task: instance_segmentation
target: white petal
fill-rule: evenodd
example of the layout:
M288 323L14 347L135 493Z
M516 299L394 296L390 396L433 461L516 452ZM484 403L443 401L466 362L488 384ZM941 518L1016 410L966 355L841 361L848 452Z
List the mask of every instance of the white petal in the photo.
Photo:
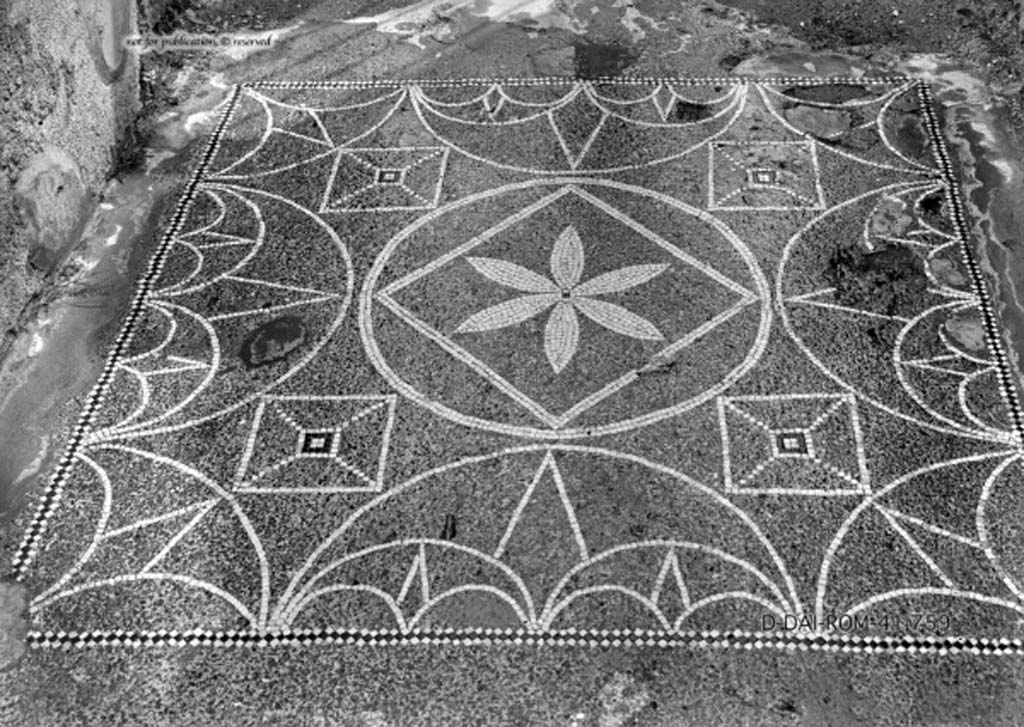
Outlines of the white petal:
M665 338L652 323L616 304L591 298L577 298L572 302L581 312L596 323L619 334L643 340L661 340Z
M669 268L670 264L646 264L625 267L599 275L579 285L575 290L575 294L583 296L589 296L620 292L649 281Z
M480 273L491 280L500 284L523 292L534 293L556 293L560 290L554 283L541 275L515 263L493 258L473 257L467 257L466 260Z
M579 340L579 322L572 305L565 303L559 303L553 310L550 316L545 329L545 353L555 373L560 373L570 361L577 351Z
M515 325L538 315L557 301L559 296L553 294L538 294L519 297L484 309L478 312L459 325L455 332L461 333L493 330Z
M582 276L584 265L584 250L579 235L574 226L570 225L560 234L554 245L551 257L551 269L555 282L563 289L568 289L578 284Z

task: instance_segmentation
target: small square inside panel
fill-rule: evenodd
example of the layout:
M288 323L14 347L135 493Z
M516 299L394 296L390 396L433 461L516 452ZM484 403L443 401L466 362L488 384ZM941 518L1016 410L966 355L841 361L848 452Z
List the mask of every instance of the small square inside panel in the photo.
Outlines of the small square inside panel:
M334 436L332 432L319 431L303 432L300 450L302 454L325 454L330 452L333 442Z
M775 434L775 439L776 447L780 455L795 455L804 456L809 454L809 449L807 436L804 432L796 431L784 431Z
M399 169L386 168L377 170L376 181L379 184L396 184L402 181L403 172Z
M748 183L753 186L773 186L778 184L778 171L773 169L761 168L747 169Z

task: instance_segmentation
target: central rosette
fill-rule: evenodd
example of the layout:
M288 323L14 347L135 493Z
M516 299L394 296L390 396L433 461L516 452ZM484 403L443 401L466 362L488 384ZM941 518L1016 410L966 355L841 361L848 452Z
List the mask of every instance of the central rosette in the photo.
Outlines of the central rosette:
M577 311L601 327L621 335L643 340L661 341L665 338L651 322L614 303L599 299L598 296L623 292L650 280L670 267L669 263L628 266L598 275L581 284L585 263L584 247L575 226L569 225L555 241L551 255L549 278L513 262L493 258L467 257L467 261L480 273L497 284L519 291L523 295L486 308L470 317L456 329L457 333L488 331L516 325L550 311L544 331L544 349L554 373L560 373L576 354L580 341L580 325Z
M370 358L398 391L440 415L465 424L523 436L564 439L624 430L663 418L708 400L753 365L763 346L769 314L765 305L767 286L750 253L727 227L703 211L622 184L562 184L552 191L549 183L535 181L480 194L430 214L392 238L371 271L364 290L361 323Z

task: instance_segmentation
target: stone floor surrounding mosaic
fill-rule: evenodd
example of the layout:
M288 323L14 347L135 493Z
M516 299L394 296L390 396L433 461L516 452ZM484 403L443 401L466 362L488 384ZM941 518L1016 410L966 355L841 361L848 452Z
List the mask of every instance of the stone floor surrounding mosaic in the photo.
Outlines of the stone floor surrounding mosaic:
M734 79L551 79L255 84L238 88L184 196L13 567L32 590L32 643L260 643L284 641L686 643L864 649L1021 649L1024 579L1019 552L1021 415L979 266L969 255L966 226L926 86L902 78L750 82Z

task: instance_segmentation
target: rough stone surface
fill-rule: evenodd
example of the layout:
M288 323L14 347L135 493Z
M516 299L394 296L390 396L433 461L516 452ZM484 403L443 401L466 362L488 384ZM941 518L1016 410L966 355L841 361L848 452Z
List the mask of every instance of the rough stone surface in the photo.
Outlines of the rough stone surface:
M534 53L530 56L535 73L540 76L551 76L564 75L572 73L575 55L573 47L561 48L545 48Z
M138 110L138 56L120 51L120 40L135 28L135 4L121 0L80 0L74 3L15 0L0 8L0 100L5 107L5 121L0 127L0 277L0 330L12 329L28 300L43 289L46 275L59 265L74 241L86 210L89 194L97 192L107 177L115 147Z
M826 139L834 139L851 129L851 119L849 114L842 111L823 109L807 106L798 106L784 111L786 119L796 127L819 138Z
M575 73L578 78L589 78L618 75L635 62L637 58L636 52L628 46L615 43L599 43L583 41L575 43Z
M893 141L899 149L912 158L919 158L927 152L927 135L919 117L915 114L908 113L903 115L898 121Z
M941 281L953 287L962 287L968 284L968 280L966 276L958 270L954 264L950 261L940 257L935 257L929 264L932 273Z
M712 108L707 105L680 100L675 104L675 114L677 119L687 122L695 122L709 117L714 114Z
M27 594L24 586L6 581L0 581L0 670L7 668L19 659L25 652L25 640L27 633L27 621L25 617L27 606Z
M970 351L977 352L985 350L986 346L984 329L980 319L976 314L968 313L954 316L946 322L945 327L949 334L961 345Z
M832 258L827 275L836 287L835 296L837 301L843 304L863 308L887 315L895 315L906 301L918 299L927 287L927 281L921 263L915 254L905 247L892 247L866 253L854 248L841 250Z
M90 194L84 183L80 166L69 154L56 147L48 147L31 158L19 177L16 188L16 197L31 245L28 254L28 263L33 269L42 273L50 273L74 240L74 232L83 218L84 207L88 205Z
M798 86L787 89L782 93L795 99L830 104L841 104L872 96L873 92L867 86L852 84L834 84L830 85L810 86Z
M871 218L869 228L872 235L877 237L892 236L898 237L906 232L913 220L906 212L907 204L898 199L888 198L880 202Z
M284 316L267 322L254 329L244 340L240 354L243 361L249 367L265 365L282 359L302 345L306 338L306 329L301 319L294 316Z

